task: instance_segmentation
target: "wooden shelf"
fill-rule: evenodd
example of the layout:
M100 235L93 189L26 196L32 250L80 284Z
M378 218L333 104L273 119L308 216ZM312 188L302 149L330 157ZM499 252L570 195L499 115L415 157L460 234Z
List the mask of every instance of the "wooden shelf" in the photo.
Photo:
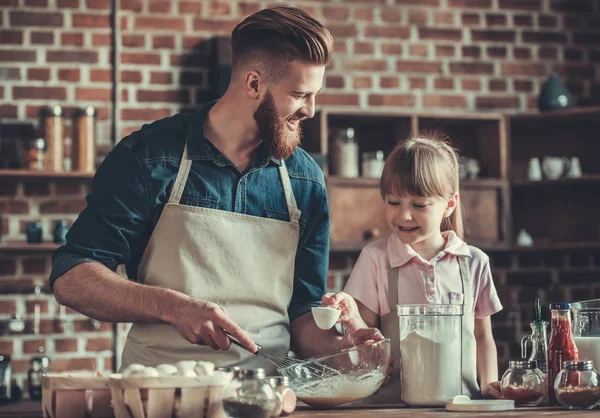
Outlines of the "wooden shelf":
M81 172L63 172L41 171L18 169L0 169L0 179L7 179L19 181L20 180L91 180L95 173Z
M587 174L579 178L560 178L555 180L545 179L537 181L527 180L525 179L513 180L512 183L515 186L521 187L534 186L557 185L569 185L578 183L595 182L600 182L600 174Z
M24 241L20 241L10 240L6 241L0 242L0 252L20 252L27 253L31 252L35 253L44 252L53 252L58 249L60 245L52 242L44 242L36 244L31 244Z
M521 113L510 116L511 121L516 122L531 121L540 120L558 122L562 120L567 120L570 118L576 118L594 116L600 113L600 106L587 106L564 110L559 110L542 112L536 111L538 112Z

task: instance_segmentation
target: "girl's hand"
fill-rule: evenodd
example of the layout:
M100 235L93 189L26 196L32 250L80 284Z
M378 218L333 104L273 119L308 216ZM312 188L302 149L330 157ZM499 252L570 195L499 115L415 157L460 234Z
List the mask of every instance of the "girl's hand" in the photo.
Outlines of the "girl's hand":
M360 318L358 307L353 297L346 293L342 292L336 293L327 293L322 298L322 302L323 306L338 307L342 311L337 322L345 324Z
M481 388L481 393L484 398L490 398L501 399L503 396L501 390L501 384L499 381L495 381L487 384Z

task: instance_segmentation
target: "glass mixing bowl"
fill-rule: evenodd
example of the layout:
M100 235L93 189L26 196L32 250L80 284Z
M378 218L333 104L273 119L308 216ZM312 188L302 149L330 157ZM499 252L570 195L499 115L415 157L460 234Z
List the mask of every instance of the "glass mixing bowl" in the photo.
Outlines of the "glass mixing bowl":
M351 347L336 354L308 359L300 363L278 369L280 374L289 377L291 386L299 400L315 408L328 408L362 399L375 393L381 386L385 378L390 360L391 348L389 338L384 340L369 344Z

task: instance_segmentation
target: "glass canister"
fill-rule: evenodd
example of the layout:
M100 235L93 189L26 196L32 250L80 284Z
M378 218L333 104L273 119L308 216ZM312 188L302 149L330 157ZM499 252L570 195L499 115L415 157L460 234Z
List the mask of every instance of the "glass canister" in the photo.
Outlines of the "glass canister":
M509 361L509 367L502 376L501 382L501 386L503 397L515 401L515 405L522 406L538 406L544 398L547 391L546 380L546 376L538 367L536 361Z
M380 150L373 152L362 152L362 176L370 178L380 178L385 164L384 152Z
M330 168L331 174L343 177L359 177L359 157L358 144L355 138L355 130L351 127L341 129L335 133L331 145L330 158L331 164Z
M44 158L44 166L46 170L53 171L63 171L64 147L63 139L64 129L62 116L63 112L61 106L56 105L43 108L39 110L40 122L40 135L46 142L46 150Z
M265 378L265 373L264 369L253 369L249 370L242 369L233 371L233 378L225 390L223 398L223 407L229 418L245 418L249 417L262 418L267 418L271 417L276 406L277 396L274 390Z
M554 383L554 391L556 398L560 404L568 409L591 409L600 404L600 383L598 373L593 367L593 361L565 361L563 369L558 375Z
M591 360L596 366L600 365L600 299L586 301L576 302L572 304L573 318L573 335L575 343L579 351L579 360Z
M444 406L447 400L462 394L462 325L463 305L434 305L424 304L422 305L398 305L398 312L400 327L400 357L410 361L401 361L401 389L403 402L410 406Z
M71 158L72 160L72 170L84 172L95 172L95 163L96 151L95 147L96 137L96 112L93 106L87 106L87 107L76 109L73 115L73 133Z
M531 361L535 361L538 367L543 373L547 373L547 327L549 323L546 321L535 321L530 323L532 331L531 335L523 337L521 341L522 358ZM529 357L527 357L527 343L531 342L531 351Z

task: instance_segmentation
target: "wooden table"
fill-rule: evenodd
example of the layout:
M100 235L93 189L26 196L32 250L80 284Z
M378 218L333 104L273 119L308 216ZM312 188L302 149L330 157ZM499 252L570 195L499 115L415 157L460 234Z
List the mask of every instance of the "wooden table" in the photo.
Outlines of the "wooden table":
M600 410L588 411L569 411L556 407L524 408L518 408L514 411L506 412L480 413L456 413L448 412L443 409L424 409L398 407L371 409L359 408L351 409L342 407L329 410L317 410L301 407L291 416L294 418L343 418L347 417L364 418L394 418L403 417L434 418L438 417L457 418L467 417L469 418L505 416L512 418L551 417L573 416L579 418L600 418ZM0 418L42 418L41 406L40 402L22 401L16 403L0 406Z

